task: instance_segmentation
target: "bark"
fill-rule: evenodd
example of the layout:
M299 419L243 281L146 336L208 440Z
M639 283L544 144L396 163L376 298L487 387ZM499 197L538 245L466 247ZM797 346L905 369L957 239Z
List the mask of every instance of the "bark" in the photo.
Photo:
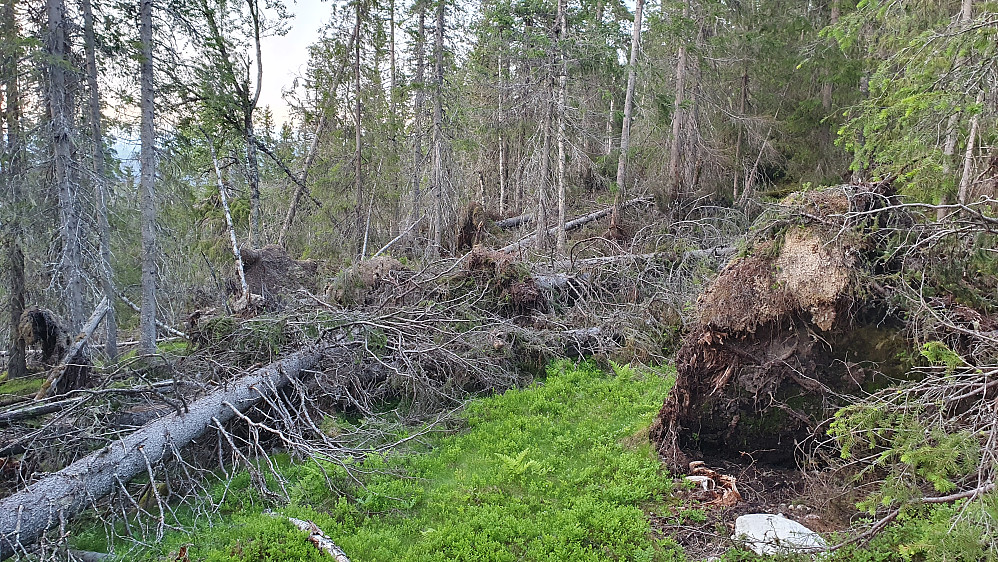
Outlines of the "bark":
M294 526L300 530L309 533L308 540L316 546L316 548L332 557L337 562L350 562L350 560L342 549L317 526L314 522L307 520L302 520L287 516L281 516L271 512L264 512L272 517L280 517L286 519Z
M416 5L418 21L415 49L416 63L414 82L414 96L412 150L413 167L412 172L412 211L409 222L414 225L421 217L422 210L421 205L422 200L421 187L423 175L423 157L421 143L423 131L423 104L425 81L425 38L426 28L425 23L426 9L425 2L419 1Z
M576 229L589 223L607 216L613 212L615 207L611 206L577 218L565 223L565 230L570 231ZM502 252L512 252L534 241L536 233L528 236L518 241L503 247L498 250ZM649 202L648 198L636 198L621 204L618 208L623 209L640 204ZM556 226L545 231L547 236L556 235Z
M210 428L219 426L285 386L303 370L314 366L322 354L318 348L310 347L244 376L190 404L187 411L168 415L66 467L37 481L23 490L0 501L0 561L22 551L39 538L45 530L57 524L61 516L72 517L139 474L146 474L150 467L176 450L183 448Z
M547 222L546 196L550 179L551 126L553 109L552 104L553 80L549 77L544 97L544 103L545 111L542 126L543 141L542 143L540 177L538 187L538 203L537 208L536 231L534 236L535 246L538 251L542 251L546 245L548 233Z
M254 35L256 64L256 79L254 95L245 101L243 125L246 140L247 162L246 161L248 180L250 185L251 217L249 235L249 244L255 248L262 239L262 215L260 199L260 178L256 139L253 121L253 116L261 94L263 71L262 62L260 9L257 0L246 0L252 22Z
M4 79L5 99L3 119L6 123L6 144L4 148L4 160L0 177L4 189L10 193L10 203L14 210L10 218L7 248L9 282L8 301L10 312L10 331L12 343L7 365L8 374L10 378L27 376L25 352L25 343L18 335L18 327L21 315L25 307L26 294L24 256L21 248L23 233L20 215L25 202L22 186L24 166L20 121L20 96L17 72L19 52L10 42L0 47L0 70ZM15 0L6 0L0 13L0 27L4 37L17 38L18 32L15 17Z
M966 205L971 195L970 192L974 167L974 157L975 141L978 135L979 123L979 113L975 113L971 118L970 124L971 126L967 142L964 160L964 166L958 193L958 203L962 205ZM982 105L985 99L985 95L983 91L980 91L975 102Z
M952 173L953 161L956 150L960 112L955 112L948 119L943 150L942 172L944 177L948 177ZM968 24L972 20L973 12L973 0L962 0L961 9L958 15L958 21L961 26ZM947 192L943 192L940 199L940 206L937 210L937 220L942 220L948 214L945 206L948 202ZM954 62L954 67L958 68L963 65L964 56L959 54Z
M249 306L251 302L250 290L246 279L245 270L241 253L239 248L236 234L228 200L227 192L220 169L217 156L213 142L205 133L206 142L208 142L223 210L225 217L230 240L231 247L235 261L241 289L241 297Z
M739 201L740 194L738 181L740 176L740 172L742 156L741 152L742 148L742 142L745 128L743 124L739 123L735 149L735 170L733 182L733 201ZM746 61L741 80L741 92L739 104L739 110L738 119L745 119L745 108L747 100L749 75L748 74L748 66Z
M320 105L318 109L319 116L314 133L300 171L295 181L297 187L290 203L279 235L277 244L283 247L286 241L287 234L294 220L301 199L308 191L307 185L308 173L316 157L320 134L324 130L326 121L326 110ZM346 65L341 65L332 79L330 86L331 90L335 91L339 84ZM350 38L346 46L346 52L351 52L357 37L355 32Z
M557 107L558 115L557 148L558 152L557 181L558 205L558 216L556 246L556 250L559 255L564 255L567 238L565 224L567 208L566 193L566 119L568 64L565 49L564 41L567 34L567 0L559 0L558 7L558 34L561 44L559 50L561 61L561 71L559 77Z
M186 334L169 326L158 319L155 319L154 323L155 327L175 337L187 338ZM141 307L135 303L122 293L118 293L118 298L134 311L141 314ZM141 339L138 343L141 349L142 343Z
M433 184L435 192L434 221L433 227L434 233L434 254L439 254L442 246L443 214L445 182L443 163L443 118L442 99L445 14L445 4L443 0L437 0L434 54L435 60L435 69L433 129L433 149L434 153L433 172Z
M66 318L73 331L78 330L83 321L83 291L80 205L78 199L78 186L73 173L73 144L74 104L68 82L68 70L71 66L65 16L65 0L46 0L49 55L51 59L48 70L49 78L49 105L51 124L55 182L58 194L60 219L60 235L62 243L61 272L65 292Z
M628 154L630 146L630 131L633 114L634 94L636 83L636 69L639 52L644 0L636 0L628 72L628 79L625 94L619 156L616 179L618 193L615 198L618 202L626 192L626 177Z
M504 229L515 228L531 222L536 218L533 214L526 214L501 220L494 223L497 227Z
M111 232L108 217L109 186L105 166L105 159L99 89L97 79L94 24L91 0L82 0L81 4L84 18L86 64L93 151L95 197L99 235L100 278L101 288L105 298L110 302L114 301L117 292L114 286L111 264ZM117 323L113 305L107 311L104 322L105 328L105 354L111 361L117 357Z
M35 400L41 400L55 393L60 393L68 389L60 388L62 382L71 369L88 369L90 362L86 352L86 344L110 308L110 301L105 297L83 327L66 354L57 366L50 370L49 374L35 396Z
M141 278L142 296L140 318L140 353L147 354L155 353L156 320L156 286L157 278L156 255L155 148L154 118L155 114L154 99L152 37L152 0L140 0L141 84L141 165L140 192L142 254Z
M362 259L364 231L364 200L362 173L362 140L361 107L361 48L360 34L361 24L361 9L360 0L355 0L355 23L354 34L359 38L354 43L355 54L354 67L355 105L355 143L354 164L355 214L357 239L356 246L356 251Z
M685 98L687 55L686 42L681 42L677 59L676 74L676 94L674 104L672 120L672 142L670 152L669 175L668 180L670 201L674 201L679 197L681 188L680 171L680 140L685 120L685 109L683 105ZM683 5L683 16L684 20L689 18L690 8L690 0L686 0Z

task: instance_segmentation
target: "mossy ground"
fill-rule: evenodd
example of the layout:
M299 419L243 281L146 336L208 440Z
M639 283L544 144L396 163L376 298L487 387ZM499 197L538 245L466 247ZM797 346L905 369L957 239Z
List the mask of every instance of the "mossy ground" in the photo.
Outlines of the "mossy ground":
M289 506L273 506L279 513L314 521L357 562L372 561L681 560L682 552L672 541L655 538L643 509L668 499L673 481L662 469L647 440L634 438L648 427L674 379L659 372L617 368L615 373L604 373L589 364L558 362L549 367L546 379L538 385L473 402L464 414L468 429L458 434L432 437L425 448L393 457L370 457L357 466L363 484L352 483L336 465L290 464L280 469L291 482ZM172 559L182 545L189 545L189 560L220 561L271 560L323 560L316 549L286 521L263 514L264 505L250 488L247 476L230 484L221 522L197 526L194 532L168 534L157 546L127 553L127 559ZM106 546L102 530L79 536L78 547L103 551Z

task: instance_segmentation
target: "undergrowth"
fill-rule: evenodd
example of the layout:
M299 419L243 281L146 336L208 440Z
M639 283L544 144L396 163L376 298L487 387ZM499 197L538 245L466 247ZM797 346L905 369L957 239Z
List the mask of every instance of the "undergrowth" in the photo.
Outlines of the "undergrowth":
M356 562L387 560L396 561L630 560L663 561L684 559L681 550L672 540L655 538L643 509L670 496L672 480L662 469L644 433L672 384L672 376L620 367L609 375L590 365L561 361L549 366L546 380L531 387L472 402L463 414L468 428L460 434L432 436L424 447L397 456L368 458L354 466L355 482L337 464L296 463L280 469L290 482L290 505L273 507L281 514L313 521ZM258 560L303 561L326 559L285 519L268 515L246 477L229 483L221 522L187 526L195 531L169 533L156 546L117 545L128 560L173 560L180 547L188 546L188 559L214 562ZM79 537L78 547L105 550L104 532L96 531Z

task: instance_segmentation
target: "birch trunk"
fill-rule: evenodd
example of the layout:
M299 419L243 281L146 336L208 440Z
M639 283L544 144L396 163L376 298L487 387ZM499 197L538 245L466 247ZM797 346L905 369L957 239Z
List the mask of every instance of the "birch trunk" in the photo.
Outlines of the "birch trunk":
M111 264L111 234L108 215L109 186L106 175L99 87L98 88L95 46L94 21L91 0L82 0L81 4L84 18L85 46L86 64L93 151L95 199L99 234L100 279L102 291L108 302L115 302L117 292L114 286ZM105 354L111 361L117 357L117 325L114 307L110 306L106 312L104 320L105 330Z
M142 252L141 280L142 292L140 319L140 353L151 354L156 352L156 286L157 278L156 253L155 150L155 140L154 117L155 112L152 39L152 18L153 0L140 0L140 18L141 66L140 76L141 88L141 150L140 195Z
M74 105L68 82L68 70L71 66L65 16L65 0L47 0L46 4L49 51L51 59L48 69L49 77L49 89L48 93L51 124L55 182L58 194L60 221L60 235L62 244L61 273L64 289L68 324L73 331L78 331L84 321L83 302L82 253L80 205L78 199L78 188L73 171L73 143Z
M956 150L960 113L956 112L950 116L947 122L946 135L944 142L942 172L944 177L948 177L952 173L953 163ZM962 0L958 19L959 25L964 26L973 20L973 0ZM940 207L937 211L937 219L942 220L947 214L947 209ZM961 67L965 56L959 54L954 63L954 67ZM939 204L944 205L948 204L947 195L944 191ZM960 188L962 190L963 177ZM958 192L958 201L960 196Z
M250 291L246 278L244 265L239 247L228 200L227 191L224 183L215 148L212 140L205 133L205 138L208 143L215 173L221 201L229 235L231 247L236 264L237 272L240 280L241 294L242 299L246 302L247 306L251 306L251 298Z

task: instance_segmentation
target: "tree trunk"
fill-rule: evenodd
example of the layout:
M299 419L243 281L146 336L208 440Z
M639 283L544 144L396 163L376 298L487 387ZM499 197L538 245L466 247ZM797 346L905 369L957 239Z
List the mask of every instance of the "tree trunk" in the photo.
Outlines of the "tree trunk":
M557 141L558 159L557 174L558 214L556 250L559 255L564 255L566 248L567 237L565 226L567 208L566 193L566 141L566 118L568 66L565 41L568 32L567 23L567 0L559 0L558 7L558 21L559 55L561 60L557 100L558 122Z
M321 356L320 349L307 348L240 378L228 385L190 404L186 412L173 413L160 419L53 474L36 481L25 489L0 501L0 560L8 558L39 539L45 530L57 524L62 516L73 517L135 476L148 473L152 466L173 451L184 447L214 425L221 425L283 387L304 369L312 368Z
M423 133L423 103L425 88L425 51L426 29L425 22L426 6L424 1L417 1L418 21L415 48L416 64L414 80L413 121L412 146L412 211L410 217L410 224L414 224L422 218L422 198L421 187L423 176L423 158L421 142Z
M964 160L964 166L958 193L958 203L963 205L967 204L971 195L970 191L974 169L974 156L975 140L978 135L979 125L979 113L975 113L971 118L970 125L971 125L968 137ZM984 91L980 91L975 102L980 105L984 103L985 97Z
M90 362L86 348L86 344L111 307L109 299L104 298L100 303L74 340L66 354L55 367L51 369L45 381L35 395L35 400L40 400L55 394L61 394L67 391L84 386L80 381L75 381L73 376L70 377L69 386L62 384L70 370L79 371L89 371Z
M140 319L140 353L151 354L156 353L156 285L157 281L156 252L156 215L155 184L156 162L155 158L154 99L152 33L152 0L140 0L141 84L141 159L140 195L142 254L141 279L142 293Z
M952 172L954 156L955 155L960 117L960 112L955 112L949 118L947 124L945 142L944 140L942 171L944 178L948 178ZM958 19L959 25L964 26L973 20L973 0L962 0ZM941 207L937 211L937 220L942 220L948 213L947 208ZM962 66L964 59L964 55L958 55L954 63L954 69ZM948 201L948 194L944 191L940 198L940 205L946 205ZM961 177L961 185L963 180Z
M538 199L535 241L535 246L538 251L543 251L547 244L547 204L546 197L550 181L551 126L553 109L552 105L553 83L553 77L548 76L547 87L544 93L544 104L543 137L538 188Z
M733 183L733 194L732 201L739 201L740 194L738 181L741 174L742 162L741 150L745 127L742 123L739 123L735 149L735 169ZM745 117L745 108L747 100L748 84L749 79L748 70L748 65L746 60L741 80L741 89L738 119L742 121Z
M295 217L300 200L307 190L308 173L316 157L320 135L325 128L326 118L326 109L319 104L317 108L319 115L315 130L296 182L297 187L287 211L278 239L278 245L285 246L287 235ZM337 89L346 65L340 65L330 83L331 91ZM358 36L354 33L350 38L344 51L350 53Z
M20 51L13 40L19 37L15 14L15 0L5 0L0 15L0 29L9 40L0 45L0 65L5 93L5 104L2 117L6 124L6 141L0 177L1 188L10 194L10 204L13 209L10 218L7 248L9 283L10 334L12 342L7 367L9 378L26 377L25 343L18 335L18 324L25 305L26 296L24 256L22 250L23 232L21 214L25 209L25 204L22 183L25 168L24 164L20 122L20 94L17 73Z
M114 286L111 262L111 233L108 217L109 185L106 174L100 98L97 77L94 24L91 0L82 0L81 4L84 18L85 49L93 150L95 198L99 233L100 279L102 291L109 302L115 302L117 292ZM104 321L105 325L105 353L109 360L114 360L117 355L117 325L114 307L112 305L107 311Z
M614 207L612 206L588 214L566 222L565 228L568 232L591 222L598 220L609 215L614 211ZM536 232L499 249L500 252L512 252L530 243L536 239ZM637 198L620 204L619 208L624 209L636 205L649 202L648 198ZM552 236L556 234L557 227L553 227L545 231L545 236Z
M435 192L434 218L433 224L434 236L434 255L439 255L442 248L442 234L444 218L445 187L443 163L443 113L442 104L445 8L444 0L437 0L434 55L435 59L435 71L433 145L434 156L433 171L433 181Z
M253 116L261 94L263 73L262 60L260 9L257 0L246 0L253 28L255 46L256 70L256 79L254 96L245 102L243 127L245 135L247 160L246 165L250 190L251 210L250 225L248 241L251 247L257 247L258 244L262 245L262 214L260 198L260 177L256 138L253 121Z
M60 232L62 244L61 270L68 322L73 331L80 329L83 321L83 296L81 228L80 205L78 201L78 186L74 180L73 145L74 105L68 82L68 70L71 66L65 16L65 0L47 0L48 47L51 58L49 66L49 98L55 178L59 201L60 223Z
M685 97L687 54L686 42L681 41L677 59L676 74L676 91L672 121L672 143L670 152L669 175L669 191L668 195L670 202L675 201L679 198L681 190L680 167L680 141L685 119L685 109L683 105ZM683 7L683 19L688 21L690 12L690 0L685 0Z
M627 85L625 95L619 157L616 178L618 193L615 198L618 202L626 193L626 175L628 160L628 153L630 146L630 132L634 101L634 92L636 84L636 69L639 51L644 0L636 0L635 11L632 33Z
M241 289L241 297L245 302L248 308L252 304L250 290L246 278L244 265L238 242L228 200L227 192L220 169L216 152L212 139L205 132L205 138L208 143L215 173L221 201L229 235L231 247L235 261Z
M360 32L361 26L361 11L360 0L355 0L355 23L354 34L359 39L354 42L354 57L355 123L354 184L355 190L355 213L357 240L355 250L358 254L362 253L364 233L364 200L362 173L362 136L361 113L361 48Z

